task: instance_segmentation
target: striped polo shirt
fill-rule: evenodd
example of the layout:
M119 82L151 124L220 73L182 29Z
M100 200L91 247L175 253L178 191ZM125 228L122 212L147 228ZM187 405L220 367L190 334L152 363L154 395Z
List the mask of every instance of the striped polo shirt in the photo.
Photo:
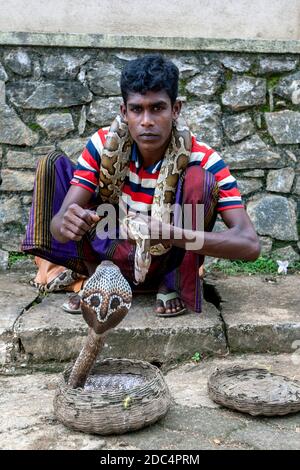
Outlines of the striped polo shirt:
M219 198L216 211L220 212L225 210L244 207L242 201L240 193L238 189L236 180L230 173L228 167L219 155L219 154L206 144L198 141L192 135L192 146L190 160L188 166L199 165L214 175L219 188ZM148 212L151 208L156 184L163 159L159 161L154 165L143 167L141 158L136 144L133 144L129 167L129 172L125 179L122 189L122 198L127 205L133 210ZM78 159L77 167L70 184L83 187L94 194L99 184L99 171L101 159L101 154L109 128L103 128L94 133L82 153Z

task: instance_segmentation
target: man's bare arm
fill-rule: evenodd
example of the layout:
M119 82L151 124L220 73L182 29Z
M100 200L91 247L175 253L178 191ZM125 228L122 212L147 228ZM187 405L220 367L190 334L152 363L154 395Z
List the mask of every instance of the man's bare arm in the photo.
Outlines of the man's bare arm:
M100 217L94 212L85 208L90 201L92 196L91 192L79 186L72 185L66 195L59 212L54 216L51 222L50 229L53 236L56 240L62 243L65 243L71 240L75 241L79 241L92 226L100 220Z
M161 242L166 246L170 244L196 253L219 258L238 259L248 261L257 259L260 253L260 243L249 216L243 208L228 210L221 213L223 220L229 229L222 232L208 232L189 230L171 226L166 224L162 224L155 219L151 219L151 244L155 244Z
M175 246L185 248L187 243L190 242L190 251L209 256L231 259L239 259L248 261L257 259L260 253L260 246L259 241L251 221L245 210L241 208L228 210L221 213L223 220L229 229L222 232L198 232L190 230L184 230L174 227L171 233L171 243ZM182 239L177 239L180 235L178 230L182 232Z

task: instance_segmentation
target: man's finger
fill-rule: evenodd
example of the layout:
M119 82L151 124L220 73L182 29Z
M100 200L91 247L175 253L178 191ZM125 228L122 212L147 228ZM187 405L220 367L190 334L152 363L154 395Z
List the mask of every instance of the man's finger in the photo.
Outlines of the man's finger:
M81 211L80 214L76 214L81 218L91 227L101 219L96 213L90 210L86 209L82 209L82 213Z
M87 213L88 211L90 215L95 221L101 219L100 215L98 215L95 211L88 209L87 208Z
M82 236L74 234L71 230L64 228L61 229L61 234L65 237L72 241L80 241L82 238Z
M89 227L90 228L96 223L100 220L100 218L95 212L88 209L85 209L75 204L70 206L66 214L70 220L75 216L84 221Z
M91 227L91 225L85 222L85 220L75 215L73 215L67 214L65 217L66 221L65 223L66 227L76 234L84 235Z

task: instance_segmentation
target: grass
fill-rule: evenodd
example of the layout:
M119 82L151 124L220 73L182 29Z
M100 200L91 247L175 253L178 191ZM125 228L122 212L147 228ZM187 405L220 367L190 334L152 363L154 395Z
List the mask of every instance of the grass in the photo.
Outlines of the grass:
M278 266L275 260L268 258L264 257L260 257L256 260L247 262L241 261L236 261L222 260L210 266L208 270L211 271L220 271L224 273L229 275L248 274L250 275L255 274L278 274ZM290 265L292 266L287 269L291 272L300 272L300 262L296 262Z
M24 260L30 257L26 254L21 252L10 252L8 261L9 267L13 266L16 263L21 260Z

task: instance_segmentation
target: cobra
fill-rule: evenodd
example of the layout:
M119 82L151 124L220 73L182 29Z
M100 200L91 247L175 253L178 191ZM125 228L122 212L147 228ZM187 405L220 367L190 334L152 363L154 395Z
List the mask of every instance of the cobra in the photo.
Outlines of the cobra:
M68 381L68 385L73 388L83 387L97 357L103 347L105 342L106 332L117 325L127 314L131 306L132 297L132 293L130 285L121 273L120 269L112 261L102 261L85 285L81 301L81 307L83 316L89 327L87 339L74 365Z

